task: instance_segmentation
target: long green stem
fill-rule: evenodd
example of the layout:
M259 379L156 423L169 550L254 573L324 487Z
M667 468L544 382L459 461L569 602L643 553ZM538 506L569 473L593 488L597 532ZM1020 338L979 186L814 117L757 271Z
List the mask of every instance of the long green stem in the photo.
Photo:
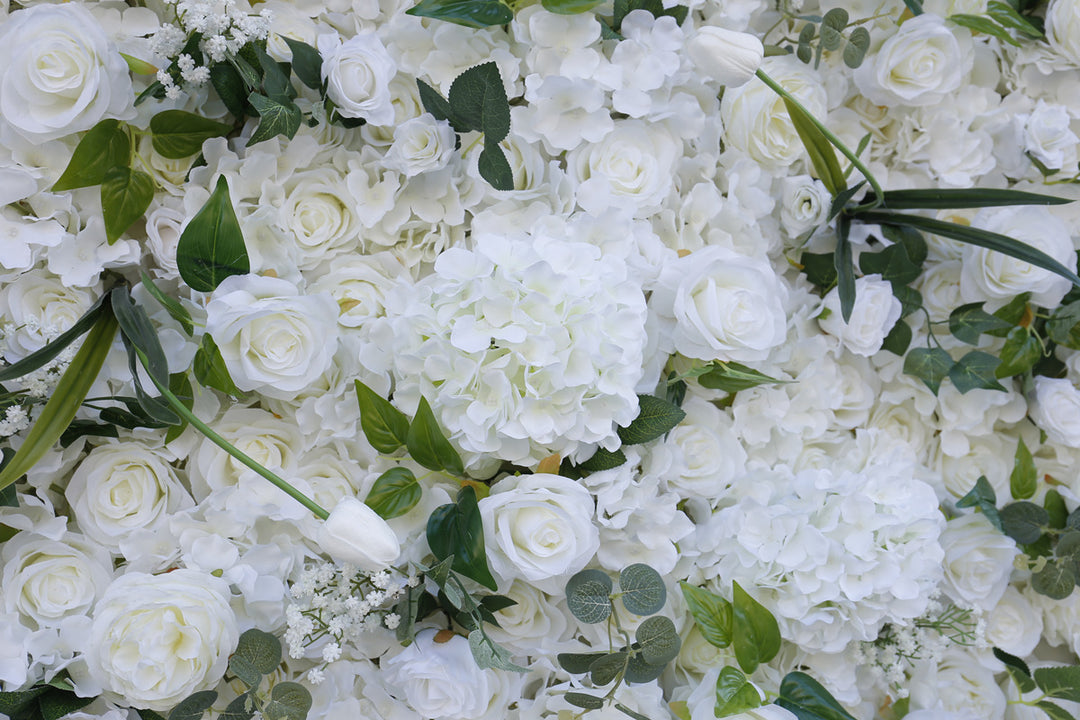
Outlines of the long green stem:
M836 135L829 130L790 93L759 68L756 72L758 78L779 95L803 111L815 126L829 141L838 150L862 173L873 189L875 194L875 199L872 203L868 203L863 209L871 209L881 205L884 191L874 176L853 151L848 148Z
M317 517L324 520L328 518L329 512L320 506L289 483L254 460L220 436L190 411L167 387L162 385L149 371L147 359L141 351L137 351L139 358L151 379L172 410L178 414L210 440L230 455L312 511Z

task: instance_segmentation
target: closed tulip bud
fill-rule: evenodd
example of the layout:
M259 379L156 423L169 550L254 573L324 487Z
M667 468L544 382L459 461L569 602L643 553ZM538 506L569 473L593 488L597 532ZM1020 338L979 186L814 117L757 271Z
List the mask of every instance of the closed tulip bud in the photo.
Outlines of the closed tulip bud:
M713 26L706 26L699 29L696 35L688 41L687 48L689 56L697 68L704 76L725 86L732 87L743 85L754 76L764 57L764 49L760 40L751 34L732 31Z
M354 497L348 496L340 500L317 532L316 539L321 548L337 562L354 566L365 572L374 573L388 568L400 555L400 546L396 535L386 522L364 503Z

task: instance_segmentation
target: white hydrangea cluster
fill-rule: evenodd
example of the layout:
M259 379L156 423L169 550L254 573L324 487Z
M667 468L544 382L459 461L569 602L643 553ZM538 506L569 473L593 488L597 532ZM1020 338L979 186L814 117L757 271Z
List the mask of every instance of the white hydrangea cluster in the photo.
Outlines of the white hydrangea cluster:
M484 233L473 238L474 249L452 248L437 257L433 274L418 283L397 287L390 319L394 340L393 353L396 398L407 408L415 407L421 395L429 399L451 440L462 449L473 467L485 456L532 467L551 453L583 460L598 446L617 447L616 426L629 424L638 413L636 387L641 380L645 346L645 298L621 257L605 255L593 245L542 234L520 234L511 237Z

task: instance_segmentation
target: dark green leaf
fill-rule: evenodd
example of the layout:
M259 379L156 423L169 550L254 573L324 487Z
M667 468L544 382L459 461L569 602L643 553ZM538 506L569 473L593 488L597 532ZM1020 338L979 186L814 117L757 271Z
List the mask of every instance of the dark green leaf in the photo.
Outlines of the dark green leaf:
M35 702L38 696L49 690L48 686L40 685L23 691L14 691L0 692L0 713L10 716L14 716Z
M238 70L228 63L214 63L210 69L210 80L215 90L229 112L239 120L246 115L248 90Z
M1069 712L1057 705L1048 701L1037 701L1034 706L1044 711L1050 720L1075 720L1075 717Z
M901 302L901 318L906 317L922 308L922 297L920 293L911 287L905 286L899 286L894 284L892 288L894 296Z
M292 70L305 85L314 90L320 90L322 81L322 58L316 49L306 43L285 36L281 36L287 44L292 54Z
M1028 18L1022 15L1009 3L998 0L989 0L987 7L987 14L1005 27L1016 30L1029 37L1038 39L1044 37L1044 33L1038 28L1034 26Z
M388 470L378 477L364 502L380 516L385 519L390 519L403 515L413 508L419 501L422 495L422 489L411 470L403 467L395 467Z
M194 326L190 313L175 299L162 292L145 271L140 271L141 282L148 293L164 307L171 317L178 322L189 337L193 336Z
M1000 359L984 351L973 350L966 354L949 369L949 377L955 386L962 394L974 389L989 389L1005 391L1004 387L996 380L996 372L1001 363Z
M703 387L722 390L731 393L765 384L786 382L766 375L739 363L714 361L710 370L698 377L698 381Z
M1008 30L993 20L984 16L960 13L962 14L949 15L947 19L958 25L995 37L1011 45L1018 47L1022 44L1012 37Z
M244 693L233 699L228 705L217 720L249 720L254 714L254 707L250 693Z
M582 674L588 672L593 662L600 658L607 656L607 653L596 652L598 653L561 653L557 655L557 660L560 666L567 672L573 674Z
M641 616L649 615L661 611L666 601L666 588L662 578L656 570L644 563L635 563L623 569L620 574L619 581L622 602L628 612Z
M715 687L715 699L714 716L719 718L740 713L761 706L761 698L757 690L740 670L731 666L726 666L721 671L717 679Z
M160 82L155 80L135 98L133 105L137 107L147 100L152 97L162 100L165 96L165 86Z
M415 637L415 623L418 618L419 605L421 597L426 595L421 586L416 588L407 586L404 590L405 596L394 606L394 612L399 616L400 620L395 632L396 640L404 646L410 645Z
M452 83L449 94L449 103L454 119L460 121L471 130L479 130L485 134L485 148L488 149L505 138L509 132L510 126L509 104L498 68L495 62L487 62L468 69L459 75Z
M482 520L478 509L475 490L467 485L460 490L456 502L440 506L434 510L428 520L426 531L428 542L434 556L441 560L453 554L452 569L493 590L497 587L488 567L485 550Z
M786 675L781 684L778 698L776 704L796 714L799 720L855 720L820 683L804 673L796 671Z
M733 645L737 661L744 672L752 673L760 663L768 662L779 652L781 640L778 624L773 614L742 589L738 582L733 582Z
M233 208L226 179L221 175L211 196L183 231L177 245L177 265L181 276L191 289L202 292L212 292L227 276L247 274L251 269L241 229Z
M640 645L640 651L643 659L650 665L664 665L677 657L682 643L672 620L664 616L656 615L648 618L640 624L636 631L635 636L636 643Z
M902 357L909 347L913 337L911 328L905 320L899 319L884 340L882 348Z
M923 13L921 0L904 0L905 6L911 11L914 16L917 16Z
M955 504L957 508L976 507L984 514L994 527L1000 531L1004 531L996 504L996 494L985 476L980 476L971 490Z
M406 11L406 14L423 17L430 17L472 28L479 28L509 24L514 18L512 9L498 0L422 0L417 5Z
M844 62L849 68L856 69L861 65L870 46L871 40L869 32L866 28L860 26L853 29L849 35L843 53L843 58Z
M0 382L11 380L30 373L46 365L54 359L73 342L91 329L102 313L109 309L104 306L108 293L100 296L82 316L67 330L58 336L43 347L11 365L0 370Z
M114 118L101 121L88 131L76 147L64 172L52 187L52 192L58 192L101 184L110 169L130 166L131 158L130 140L128 134Z
M806 149L816 173L831 195L835 196L847 187L843 172L837 160L833 147L827 138L802 109L785 97L784 103L795 130Z
M1080 666L1072 666L1048 667L1034 669L1034 678L1037 685L1047 696L1074 702L1080 702Z
M885 206L891 210L924 209L950 209L996 207L1011 205L1057 205L1070 203L1070 199L1040 194L1007 189L987 188L973 188L969 189L921 189L886 191L883 196Z
M602 708L604 704L603 698L579 692L567 692L563 697L569 704L589 710L593 710Z
M463 465L459 455L444 435L426 399L421 397L416 413L408 429L406 443L410 456L423 467L436 471L444 470L453 475L460 476L464 474Z
M478 159L478 169L481 177L489 183L495 190L504 191L513 191L515 188L512 170L502 149L497 142L489 139L494 136L485 135L484 146Z
M275 671L282 662L282 644L274 635L252 628L241 634L236 650L229 659L229 670L250 687L257 687L262 677ZM244 674L238 671L239 667Z
M1046 566L1041 570L1033 573L1031 579L1031 586L1034 591L1055 600L1061 600L1070 596L1077 582L1077 577L1067 562L1059 562L1051 560L1047 562ZM1038 679L1038 670L1036 670L1036 679Z
M1080 349L1080 299L1057 308L1052 312L1046 324L1046 328L1049 338L1055 342L1071 349Z
M998 378L1011 377L1031 370L1042 356L1042 346L1038 338L1028 328L1019 326L1012 329L1007 336L1005 344L1000 352L1001 365L997 369L995 373Z
M290 100L283 100L279 98L272 98L253 92L248 96L248 100L254 108L260 117L259 125L246 143L247 147L276 137L280 135L290 139L294 137L299 128L302 121L302 114L298 106Z
M950 332L958 339L966 343L974 345L978 343L980 334L994 330L1011 330L1014 326L998 317L985 312L982 308L982 301L961 306L950 312L949 323Z
M685 412L675 405L660 398L648 395L638 395L639 407L639 412L636 418L627 427L618 429L618 435L623 445L631 445L645 443L663 436L681 422L685 417Z
M876 253L865 252L860 255L859 264L863 275L880 274L882 279L896 284L905 285L917 279L921 273L921 266L916 264L909 258L905 246L898 244L893 244Z
M1018 441L1014 457L1014 466L1010 476L1010 491L1013 498L1019 500L1026 499L1033 496L1037 488L1037 475L1032 456L1022 437Z
M374 449L381 453L392 453L407 442L409 430L409 419L387 400L383 398L357 379L355 385L361 416L361 428L365 436Z
M997 337L1006 337L1011 330L1013 326L1020 324L1029 311L1028 301L1029 303L1031 293L1029 291L1018 296L994 312L993 315L1007 323L1010 328L996 328L983 331Z
M158 154L171 159L182 159L199 153L205 140L226 135L232 130L232 125L216 122L192 113L180 110L166 110L156 114L150 121L153 147Z
M852 251L848 237L850 228L850 220L847 216L842 214L837 219L837 245L834 251L834 264L837 274L837 290L840 301L842 317L845 323L849 321L854 307L856 292Z
M590 678L594 687L599 687L614 681L623 671L628 659L628 652L623 651L607 654L602 654L589 667Z
M610 597L613 585L610 577L600 570L587 569L574 574L567 583L566 592L568 607L576 619L587 624L594 624L606 620L611 614Z
M660 664L654 665L649 663L639 654L632 654L624 678L627 682L634 683L646 683L651 682L660 676L663 672L665 668L665 664Z
M1048 525L1049 518L1045 509L1033 503L1022 501L1009 504L999 510L999 515L1004 532L1021 544L1028 544L1036 542Z
M286 681L275 684L270 692L271 700L265 707L263 714L268 720L304 720L312 704L312 698L310 692L301 684L294 682Z
M880 228L883 237L893 242L904 246L911 261L920 266L924 263L928 255L928 246L921 232L909 227L887 225Z
M634 720L652 720L646 716L634 711L622 704L616 702L613 707Z
M837 283L837 277L833 253L815 253L803 252L799 261L802 266L802 271L812 284L824 290L830 289Z
M812 58L812 53L811 44L816 35L816 26L812 23L805 23L800 31L796 52L796 57L801 61L808 64Z
M418 78L417 83L420 99L424 109L438 120L451 120L451 110L448 102L437 90Z
M218 347L210 334L205 334L200 347L197 351L193 363L193 370L196 380L205 387L216 389L233 397L242 398L244 394L233 381Z
M923 381L932 392L936 395L943 379L948 376L954 363L950 355L944 350L940 348L917 348L910 351L906 357L903 369L905 373L918 378Z
M620 450L610 451L603 448L598 448L596 452L587 460L578 465L578 469L588 472L597 472L618 467L625 463L627 459L624 453Z
M118 428L110 424L99 424L89 420L74 420L62 434L59 441L61 446L66 448L81 437L108 437L119 438ZM10 485L8 489L12 489Z
M731 644L733 618L731 604L723 598L711 592L691 585L685 582L679 582L687 605L703 637L712 645L719 648L726 648Z
M136 221L142 217L154 197L154 182L150 175L140 170L133 170L127 167L113 167L106 172L101 185L100 195L105 225L107 243L112 244Z
M142 720L166 720L165 717L154 711L146 709L136 709L136 711Z
M1031 671L1025 662L1020 658L1010 654L996 647L991 649L995 657L1003 663L1017 685L1021 692L1026 693L1034 690L1036 686L1031 677Z
M1047 491L1044 500L1044 508L1048 511L1049 526L1056 529L1065 529L1068 512L1062 496L1057 490L1052 488Z
M288 72L279 63L269 56L260 45L252 43L248 46L254 55L262 72L262 88L265 95L271 100L286 106L290 105L292 99L296 97L295 91L290 85Z
M584 13L599 5L604 0L542 0L542 6L548 11L554 13L567 15Z
M195 692L183 700L169 713L168 720L200 720L206 711L209 710L218 697L218 692L211 690Z

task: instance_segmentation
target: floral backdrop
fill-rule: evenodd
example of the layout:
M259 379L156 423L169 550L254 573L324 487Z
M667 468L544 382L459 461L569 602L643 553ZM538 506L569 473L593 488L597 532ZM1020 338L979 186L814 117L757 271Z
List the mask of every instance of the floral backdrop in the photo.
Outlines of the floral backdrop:
M0 712L13 720L331 718L462 720L599 718L809 720L1066 720L1080 709L1080 316L1080 0L687 0L421 0L74 0L65 3L1 0L0 14Z

